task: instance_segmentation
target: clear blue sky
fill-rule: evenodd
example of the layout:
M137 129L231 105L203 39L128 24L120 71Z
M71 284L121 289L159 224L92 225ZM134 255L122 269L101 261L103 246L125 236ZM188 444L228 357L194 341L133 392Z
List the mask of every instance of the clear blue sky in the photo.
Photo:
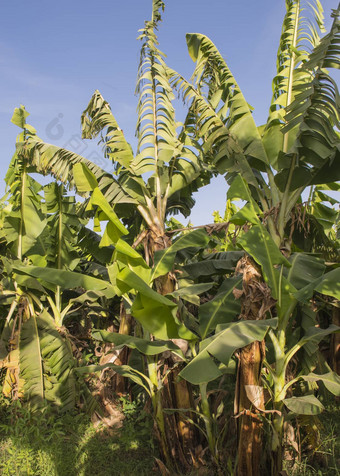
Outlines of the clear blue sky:
M87 0L31 1L12 0L2 3L0 25L0 128L1 140L0 197L4 192L4 177L13 151L18 130L10 121L14 108L22 103L30 113L28 122L34 126L42 139L71 149L103 165L99 150L94 141L80 141L80 116L95 89L99 89L112 108L114 114L129 141L134 145L134 131L136 120L136 98L134 94L140 43L136 41L137 31L151 15L151 0L103 0L96 2ZM254 115L258 124L265 122L271 98L271 80L275 73L276 54L285 8L284 0L178 0L165 0L166 7L159 33L160 49L167 54L168 65L189 78L194 67L186 49L185 32L197 32L207 34L220 49L248 101L255 109ZM223 214L227 185L221 177L196 195L197 203L190 219L196 224L212 222L212 211L219 209ZM331 24L330 11L337 6L338 0L323 0L327 28Z

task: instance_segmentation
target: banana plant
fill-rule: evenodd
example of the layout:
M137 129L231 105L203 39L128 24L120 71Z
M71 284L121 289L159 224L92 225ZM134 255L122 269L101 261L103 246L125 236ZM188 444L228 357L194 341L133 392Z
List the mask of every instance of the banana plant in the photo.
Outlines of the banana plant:
M333 12L334 21L330 33L319 40L318 25L322 26L322 7L318 1L314 6L314 22L307 22L303 15L304 5L300 0L286 1L287 12L284 20L277 60L277 74L272 82L274 92L267 124L257 128L250 107L230 70L215 45L206 36L199 34L187 34L187 41L190 55L196 63L194 78L196 85L205 96L205 102L195 96L194 87L173 71L172 81L196 110L199 127L194 130L197 140L204 140L204 157L212 162L219 173L226 173L226 178L230 183L237 173L247 180L254 198L267 216L267 227L274 241L280 246L288 245L285 230L292 210L298 202L302 192L310 186L332 182L340 178L337 163L339 151L338 122L338 91L335 81L326 73L325 68L338 68L339 40L339 9ZM312 53L308 53L308 48L314 48ZM274 207L278 212L274 219Z
M98 187L91 191L93 207L99 207L95 200L105 198L109 205L109 209L115 212L131 230L129 243L143 243L145 262L151 264L157 253L171 245L171 238L166 232L166 215L180 211L187 217L194 202L192 195L200 187L209 182L211 175L207 167L202 167L201 146L191 139L187 131L193 127L188 120L177 133L180 124L176 122L173 104L174 95L170 83L170 75L164 59L164 54L159 50L156 33L164 6L164 2L160 0L153 0L151 19L140 32L141 52L136 91L139 97L136 133L138 141L136 154L134 154L115 118L108 103L98 91L95 92L81 118L83 138L88 139L100 136L104 154L114 165L114 173L110 174L79 155L43 142L33 131L18 147L18 154L26 158L38 172L54 175L57 179L75 188L78 194L88 194L89 189L79 181L79 165L86 167L95 177ZM158 273L153 284L161 295L175 290L175 281L169 267L165 272L163 267L164 274ZM104 237L111 246L109 233L113 230L109 227ZM184 406L179 402L173 402L173 407ZM186 391L189 396L190 390L189 386ZM171 263L171 255L167 261Z
M138 222L136 237L145 229L151 237L149 254L151 258L155 250L166 247L169 241L165 231L165 218L167 214L181 211L186 217L194 203L192 193L210 180L211 174L202 166L201 149L188 135L186 124L178 134L177 129L181 124L176 122L174 108L172 104L174 97L169 80L169 74L164 58L164 54L159 50L156 33L165 4L159 0L152 0L152 19L146 22L139 37L142 42L140 62L138 72L136 92L139 96L136 134L138 139L137 151L135 155L111 111L110 105L101 95L99 91L95 92L81 118L83 139L90 139L100 135L104 156L112 162L115 170L114 174L109 174L81 156L61 148L45 143L33 133L22 143L17 146L19 154L27 158L32 166L39 172L53 175L58 179L76 189L79 194L87 193L77 186L73 172L74 166L80 163L88 167L97 179L99 188L110 205L127 224L132 219Z
M8 310L1 337L1 353L2 365L8 369L3 390L7 396L22 397L34 407L38 408L48 403L64 411L74 408L79 398L79 391L85 394L89 412L94 409L94 402L86 388L77 378L74 372L77 362L73 355L73 347L64 323L65 318L74 310L74 300L58 309L53 296L58 291L77 289L89 290L99 296L109 299L116 295L112 286L104 281L78 272L33 265L26 261L3 258L3 306Z
M285 316L255 320L243 320L226 324L219 324L216 328L215 334L202 340L198 354L181 372L180 376L188 380L195 385L206 385L213 380L222 376L229 367L234 368L232 356L239 353L239 349L249 345L255 341L266 339L266 344L271 354L263 360L263 369L259 368L259 380L245 386L244 391L252 404L248 414L251 421L261 415L268 416L273 434L272 445L274 459L270 474L278 474L278 460L282 461L281 445L284 421L292 415L314 415L320 413L323 409L321 402L314 396L315 382L322 382L330 392L339 396L340 388L340 380L336 373L326 369L316 370L316 361L312 358L317 350L317 344L329 334L340 331L339 327L331 326L326 329L319 329L314 321L305 325L306 329L293 328L294 322L299 316L309 315L306 309L314 290L338 299L339 293L338 281L339 277L339 267L324 274L325 267L320 259L301 253L291 255L290 262L291 266L282 268L283 287L289 287L289 294L281 292L276 303L272 303L268 312L269 316L278 313L279 306L289 308L289 318L284 325ZM248 243L253 249L251 256L261 262L262 273L268 280L272 279L263 270L267 267L270 254L265 258L256 252L259 237L249 237ZM309 356L308 365L300 365L295 377L287 380L287 371L293 362L300 361L303 347ZM301 394L300 382L307 381L309 385L307 394ZM280 340L284 331L287 343L282 353ZM265 402L263 384L270 396ZM237 407L237 416L245 409ZM256 455L248 455L252 460L256 462ZM242 383L239 373L238 385ZM248 289L244 285L243 294ZM247 308L242 304L242 312ZM257 448L253 442L253 451ZM296 361L296 354L301 356ZM243 365L239 355L240 362L239 366ZM238 392L243 390L238 386Z
M36 279L16 272L15 265L26 267L20 260L9 260L3 257L4 270L2 284L3 288L2 297L2 303L7 315L3 327L1 335L1 366L6 369L6 375L2 391L8 397L15 399L23 397L34 408L40 408L47 404L58 407L62 411L66 411L75 407L77 397L78 385L72 368L76 367L71 345L66 333L60 328L43 303L48 293Z
M78 218L75 205L75 197L65 197L65 191L62 185L52 184L43 187L29 175L35 170L26 161L15 152L6 176L8 191L2 200L1 215L1 240L3 244L1 286L1 302L6 318L3 324L1 335L1 363L7 370L3 390L6 395L14 398L23 397L35 407L40 407L47 402L57 406L64 411L75 407L78 387L73 369L76 364L66 330L62 328L63 320L72 307L72 303L62 306L60 285L48 283L46 287L36 278L20 272L15 268L40 266L45 272L53 272L52 268L61 269L74 269L79 261L77 246L77 233L85 222ZM23 106L14 110L12 122L22 129L16 141L22 141L30 134L34 134L35 130L26 123L27 112Z
M3 224L0 231L2 239L6 241L7 248L16 258L21 259L36 245L39 238L46 226L46 219L41 210L42 197L38 194L42 189L41 185L28 174L34 170L27 160L20 156L16 151L11 161L5 180L9 196L5 196L3 200L3 206L1 211ZM34 128L26 123L28 113L22 105L20 108L16 108L11 120L14 124L21 128L22 132L17 136L17 143L24 141L31 133L35 133Z
M204 230L197 230L180 237L168 248L156 251L154 255L154 265L151 269L142 256L123 239L128 233L101 192L95 177L85 166L80 164L75 167L74 173L78 186L93 189L88 208L96 207L95 224L103 220L108 220L100 245L114 245L115 249L112 262L108 269L110 280L118 295L122 296L129 313L134 317L141 327L144 344L148 342L152 345L159 341L150 340L150 336L167 342L171 339L188 340L197 338L178 318L178 307L171 299L164 297L165 287L162 293L156 291L152 288L160 276L164 276L172 269L177 253L187 248L200 248L211 240ZM152 355L148 355L146 377L148 384L148 392L151 398L158 437L162 456L168 467L177 470L189 470L188 456L191 452L195 437L191 426L179 415L168 416L166 425L162 407L191 409L192 403L186 382L176 382L173 377L173 363L168 362L169 371L162 375L164 364L164 358L153 351ZM131 336L118 334L108 334L104 340L120 345L125 345L131 348L131 342L135 342ZM118 374L131 377L135 370L123 364L120 368L114 367ZM172 298L176 292L173 286L165 288ZM178 347L169 342L167 350L172 351ZM126 373L127 368L131 374ZM177 396L175 401L173 395Z
M294 227L292 216L300 205L302 193L312 187L339 180L339 97L336 84L324 68L339 68L339 8L333 12L334 21L330 33L320 39L319 32L323 30L321 3L315 2L310 8L301 0L286 0L286 10L277 58L277 74L273 81L273 95L267 123L257 128L250 109L238 84L217 48L206 36L199 34L187 34L187 41L190 55L196 63L194 78L196 88L175 72L170 72L172 84L183 94L183 98L190 103L193 119L198 125L193 131L195 140L202 144L205 160L219 172L224 174L233 189L238 185L239 189L234 198L246 200L247 204L238 214L239 219L247 219L252 225L249 236L257 237L260 243L266 244L268 236L288 257L291 252ZM238 474L259 474L258 458L254 462L247 456L246 451L258 437L247 431L243 435L238 459L246 462L242 469L239 464ZM243 378L248 372L249 384L259 381L258 370L264 357L259 344L254 343L253 350L257 356L255 364L243 365ZM254 201L252 205L242 184L236 180L239 174L249 183L250 194ZM265 224L268 232L259 227L251 215L251 207ZM278 299L278 284L271 279L273 299ZM280 344L284 353L285 333L282 329ZM272 262L273 266L283 265L282 259L276 254L277 263ZM311 12L309 20L304 17L306 8ZM205 101L195 93L197 89L205 96ZM254 283L258 280L253 269ZM260 444L255 452L260 453ZM248 433L248 444L244 440ZM271 272L274 279L275 268ZM259 302L258 311L262 308Z
M64 185L53 182L44 187L45 206L47 219L47 224L46 231L43 237L47 267L60 270L64 269L74 271L80 260L78 249L78 233L82 228L86 221L81 219L76 209L75 196L66 196L66 191ZM72 305L70 302L63 311L62 306L62 298L60 286L56 286L55 299L53 300L48 296L49 302L54 314L57 327L63 324L63 317Z
M6 257L15 257L21 260L27 256L37 244L38 240L46 226L46 219L41 210L42 197L38 194L42 188L29 174L32 169L27 162L27 160L20 157L15 153L12 159L5 179L8 191L2 201L1 217L2 223L1 232L1 239L5 246L2 263L4 269L2 278L2 301L7 312L1 338L1 354L2 363L7 369L4 390L7 395L12 394L15 398L22 393L22 381L19 377L18 367L19 363L19 349L20 333L22 325L23 315L28 319L30 315L29 309L33 310L32 304L28 305L29 297L25 295L16 281L6 278ZM28 134L36 132L25 122L28 114L23 107L15 109L12 119L12 122L20 127L22 131L17 138L17 142L25 140ZM8 344L11 349L6 349Z
M115 294L122 296L132 315L140 324L145 338L140 338L97 330L93 334L95 338L116 344L118 350L123 346L137 349L147 356L147 368L144 375L127 365L107 365L85 369L78 369L79 373L103 369L111 366L118 374L130 378L141 385L151 398L162 457L170 468L189 468L187 459L185 441L181 440L178 428L189 431L184 419L174 416L167 419L174 427L170 435L165 423L163 406L173 407L171 398L167 391L169 384L174 391L172 381L166 384L169 377L169 372L162 376L159 372L163 368L164 360L160 354L166 351L177 354L185 361L179 347L169 339L190 340L198 338L181 321L177 314L177 305L173 300L158 293L152 287L153 282L161 271L171 266L177 252L186 248L199 247L211 240L204 230L197 230L178 240L159 257L156 269L148 267L141 255L122 239L128 233L114 213L96 185L91 196L88 207L96 206L95 222L102 220L109 220L102 238L102 244L111 243L115 245L114 258L112 264L108 266L109 283L74 272L16 264L15 272L38 279L44 285L59 285L67 289L79 286L105 293L109 297ZM84 169L83 179L90 178L95 184L95 178L89 174L88 170ZM177 439L173 444L170 437L176 431ZM149 340L150 333L157 340ZM165 397L170 398L165 406ZM171 454L176 451L176 460ZM172 451L168 449L174 444ZM206 284L201 291L207 288Z
M170 387L170 392L176 392L177 386L171 380L165 385L170 374L161 376L160 370L164 365L164 359L153 347L168 345L167 350L178 355L179 351L172 344L170 339L176 339L194 349L196 342L207 335L218 323L227 322L240 310L232 294L235 280L225 281L217 292L216 298L202 307L201 330L190 319L186 322L188 315L183 304L183 300L198 304L199 300L197 295L208 290L214 284L210 282L190 286L191 276L195 274L189 265L182 267L181 273L187 277L179 280L178 289L172 291L165 297L153 290L153 284L158 277L164 275L172 268L178 254L185 252L188 257L194 248L200 250L208 244L211 239L204 229L191 231L178 237L170 247L156 252L154 258L154 266L150 268L140 254L129 245L123 238L127 236L127 231L122 225L101 192L95 177L85 166L78 164L74 171L78 188L92 190L91 197L88 203L88 210L96 206L95 222L97 227L100 221L108 221L101 240L101 245L114 245L115 249L111 265L107 266L111 283L117 294L122 296L130 312L140 325L143 331L144 339L99 331L93 332L94 338L115 344L118 350L122 347L138 348L140 352L148 355L148 345L152 347L152 355L147 356L147 371L138 377L139 384L147 382L147 391L153 403L153 409L163 457L169 467L180 469L189 468L178 440L185 446L179 433L177 442L172 450L177 453L177 460L172 459L168 449L171 444L171 437L165 429L165 420L175 428L179 425L183 428L187 419L177 415L163 417L163 407L174 408L169 400L164 400ZM233 268L242 253L233 251L224 264L222 257L211 259L214 255L209 256L206 263L200 263L199 275L206 274L203 268L209 268L208 275L212 273L211 268L216 273L225 273ZM204 433L208 441L211 453L217 459L212 417L210 413L206 392L206 385L202 384L200 391L202 402L201 408L205 427ZM120 375L136 380L136 370L127 365L118 366L109 364ZM26 272L33 276L43 276L37 268L30 267ZM107 364L100 367L91 367L87 370L103 370ZM56 285L56 272L49 277ZM223 306L230 306L230 311L226 314ZM148 335L153 335L156 340L148 340ZM193 411L193 402L186 411ZM182 354L182 363L187 360ZM237 283L243 281L237 277ZM88 372L85 368L80 372Z
M296 414L317 414L323 407L313 394L293 397L292 390L299 392L299 381L313 382L322 381L332 393L339 394L339 377L330 370L323 374L315 373L316 360L311 357L317 353L317 345L324 337L340 330L333 325L326 329L318 329L315 319L307 318L311 311L310 299L315 291L338 300L339 296L339 267L327 271L324 261L319 256L302 252L294 252L286 259L259 218L257 206L245 181L237 177L228 191L228 200L236 196L247 203L231 219L235 222L247 222L252 224L248 231L242 234L237 241L238 247L248 254L237 263L235 280L242 283L242 289L238 290L230 279L222 284L228 292L241 300L241 309L235 304L222 307L224 322L214 321L215 309L218 317L218 308L213 306L214 300L203 305L199 310L200 326L202 338L197 356L181 371L180 376L200 386L222 376L226 366L230 368L232 355L237 354L239 362L237 382L236 413L245 417L248 425L259 418L257 414L269 415L271 420L273 461L272 474L279 474L282 457L281 449L284 421L290 411ZM261 466L257 451L258 433L253 429L252 452L248 449L247 460L238 462L238 472L245 471L250 459L253 469ZM287 381L287 371L298 353L304 347L309 359L303 358L297 376ZM247 364L247 355L256 364L256 378L245 382L244 368ZM270 394L270 401L265 401L263 381ZM251 404L248 408L241 405L246 397ZM226 307L230 314L230 325L226 320ZM264 338L266 340L269 357L266 356ZM249 440L243 435L240 445ZM241 315L242 321L231 322ZM238 458L243 453L240 446ZM238 397L244 392L244 399ZM219 302L219 295L214 299ZM296 324L302 320L303 325Z

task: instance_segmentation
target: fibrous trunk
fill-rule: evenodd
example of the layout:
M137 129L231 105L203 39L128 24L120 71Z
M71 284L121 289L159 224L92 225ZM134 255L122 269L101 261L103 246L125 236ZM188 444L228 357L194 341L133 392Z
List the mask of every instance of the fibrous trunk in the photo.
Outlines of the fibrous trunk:
M238 453L237 476L261 476L261 463L263 452L263 431L261 417L261 412L265 405L263 388L261 382L261 371L263 360L265 356L265 347L264 342L256 341L239 350L239 363L236 387L235 406L235 413L239 419L238 434ZM254 320L263 319L267 310L274 304L270 296L270 290L263 281L260 271L252 260L247 255L238 262L236 273L243 273L243 291L237 291L241 299L241 318L247 320Z
M125 308L123 303L121 303L120 310L120 319L119 334L130 335L132 324L132 316L126 312ZM127 390L128 380L120 374L116 373L112 384L113 386L113 390L116 394L121 396L125 394ZM115 362L116 365L127 365L131 352L129 348L125 346L120 352Z
M172 469L181 473L189 471L192 467L195 453L195 449L198 440L195 427L188 421L188 418L193 419L194 417L190 411L183 414L178 412L165 413L165 421L166 437L171 460ZM163 409L178 409L189 410L193 408L194 404L191 387L183 380L176 380L182 367L176 367L167 374L162 391L161 400ZM164 366L164 371L173 366L171 359L167 359Z
M263 347L261 342L256 341L242 349L239 356L239 370L238 385L239 391L237 412L241 414L239 423L238 446L238 463L237 476L256 476L260 475L260 467L262 451L262 424L259 415L258 409L264 409L264 405L263 390L261 386L260 376L263 357ZM253 403L249 398L252 391L257 399L257 408L255 408Z

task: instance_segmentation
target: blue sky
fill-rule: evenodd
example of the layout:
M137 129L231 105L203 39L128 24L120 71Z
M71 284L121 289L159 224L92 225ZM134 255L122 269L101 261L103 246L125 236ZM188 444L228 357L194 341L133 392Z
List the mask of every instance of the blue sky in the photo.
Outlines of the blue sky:
M36 128L40 137L48 142L69 148L103 165L100 150L94 142L80 141L80 117L95 89L99 89L111 106L113 113L129 141L134 144L137 99L134 94L140 43L136 40L137 32L151 16L151 0L104 0L97 2L86 0L61 0L54 2L32 0L28 2L14 0L2 3L0 25L0 131L1 135L0 176L0 197L4 192L4 177L12 154L18 129L10 121L14 108L23 104L30 113L28 122ZM167 54L167 64L188 78L194 67L186 49L185 36L186 32L199 32L209 36L222 53L249 103L255 108L254 114L258 125L265 122L271 98L271 80L275 73L276 54L285 8L285 0L262 0L258 2L251 0L165 0L166 7L159 33L160 49ZM212 212L217 209L223 214L227 185L222 177L195 195L197 203L190 218L194 224L212 223ZM323 0L327 27L331 24L330 11L337 6L337 0Z

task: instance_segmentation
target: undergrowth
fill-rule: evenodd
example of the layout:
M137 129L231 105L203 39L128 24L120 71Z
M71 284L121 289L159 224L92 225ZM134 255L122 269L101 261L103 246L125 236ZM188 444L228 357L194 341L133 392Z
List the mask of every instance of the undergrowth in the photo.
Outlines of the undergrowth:
M105 428L100 428L95 429L88 416L80 413L66 414L59 416L47 409L37 412L33 412L26 406L21 405L18 401L8 405L2 400L0 407L0 474L4 476L71 476L117 476L136 475L145 476L153 474L158 475L154 459L155 451L151 437L151 430L152 422L147 414L133 406L128 409L123 427L115 431Z
M158 453L152 441L152 421L149 415L138 405L126 399L121 399L121 409L125 416L123 428L114 430L103 427L95 428L88 416L77 412L58 415L48 408L34 412L18 401L10 403L3 398L0 402L0 474L6 476L138 476L160 475L154 460ZM311 450L302 449L293 462L286 462L285 468L289 476L335 476L340 475L340 409L334 403L328 405L326 410L320 417L320 444ZM203 475L215 476L215 472L206 467ZM233 474L225 468L223 474Z
M340 431L340 410L339 405L329 402L326 409L319 417L320 427L319 442L312 448L302 448L297 456L293 465L286 462L285 466L288 476L340 476L340 441L339 437Z

